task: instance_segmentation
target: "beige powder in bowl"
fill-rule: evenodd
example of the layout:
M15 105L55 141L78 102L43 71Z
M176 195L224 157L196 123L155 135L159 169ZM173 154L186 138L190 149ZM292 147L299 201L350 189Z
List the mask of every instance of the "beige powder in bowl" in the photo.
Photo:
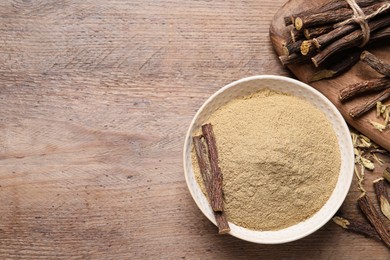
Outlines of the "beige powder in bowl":
M340 169L340 154L336 135L331 124L323 113L313 105L300 98L267 89L263 89L257 93L233 100L220 108L210 116L206 123L212 123L215 134L219 156L219 163L223 176L224 205L228 220L237 225L250 229L262 231L283 229L303 221L321 209L330 196L336 185ZM205 191L203 182L194 152L192 156L193 166L196 178L203 191Z

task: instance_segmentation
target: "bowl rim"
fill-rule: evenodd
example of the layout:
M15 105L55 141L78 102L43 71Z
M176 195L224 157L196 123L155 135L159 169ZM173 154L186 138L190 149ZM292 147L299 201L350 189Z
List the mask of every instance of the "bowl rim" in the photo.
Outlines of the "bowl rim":
M258 75L241 78L226 85L215 92L210 96L207 99L198 110L192 119L185 136L183 151L183 162L185 178L188 190L189 190L191 195L197 206L206 217L215 225L216 225L215 219L210 217L209 215L196 198L195 191L190 188L189 172L188 174L186 167L186 148L190 139L189 137L192 136L192 129L197 119L202 112L208 105L216 97L226 90L236 85L249 81L267 79L285 81L303 87L307 91L311 92L320 97L335 113L340 120L341 124L341 128L349 133L350 131L346 122L340 112L330 100L319 91L307 84L298 80L284 76L264 74L266 75ZM338 198L337 203L327 215L320 220L322 220L311 228L311 229L296 236L278 240L278 241L260 241L252 239L240 234L234 234L231 230L228 234L246 241L261 244L280 244L295 241L303 238L315 232L325 225L336 213L343 203L350 189L353 179L353 169L349 175L346 184L347 187ZM353 144L350 134L348 140L348 145L351 149L349 161L354 162ZM229 225L235 225L235 224L229 221ZM260 231L252 230L256 232L263 232ZM332 193L328 200L332 197ZM268 232L270 231L263 231Z

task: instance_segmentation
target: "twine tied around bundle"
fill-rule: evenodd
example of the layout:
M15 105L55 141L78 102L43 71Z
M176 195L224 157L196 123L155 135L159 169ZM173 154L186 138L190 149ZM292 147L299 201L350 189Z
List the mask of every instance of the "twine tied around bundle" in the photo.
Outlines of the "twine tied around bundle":
M370 28L368 24L368 20L380 14L389 9L390 9L390 3L385 3L375 11L369 15L365 15L363 11L360 7L356 2L356 0L346 0L350 6L353 11L354 14L351 18L337 24L336 27L340 27L340 26L348 24L355 23L359 24L362 30L363 39L362 44L359 46L362 47L366 45L370 38Z

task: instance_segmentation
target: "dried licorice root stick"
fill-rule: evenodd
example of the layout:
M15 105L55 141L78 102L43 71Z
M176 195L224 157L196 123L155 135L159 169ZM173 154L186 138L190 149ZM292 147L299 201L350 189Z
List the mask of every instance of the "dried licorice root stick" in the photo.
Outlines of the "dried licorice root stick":
M313 39L313 43L318 49L322 49L331 43L344 36L352 32L358 28L359 27L355 24L349 24L351 25L347 25L341 26L330 31L324 34L322 34Z
M347 100L359 94L364 93L379 91L385 89L390 88L390 78L384 77L383 78L373 79L368 80L354 84L348 86L340 90L339 98L342 102Z
M289 55L287 55L279 56L279 59L284 66L291 64L304 62L305 61L309 60L311 56L309 55L304 56L297 53L293 53Z
M303 32L306 39L311 39L317 37L321 35L326 34L334 29L333 26L334 25L325 25L325 26L309 28L304 29Z
M390 27L388 27L377 31L372 34L370 38L370 42L374 42L390 38Z
M306 14L299 16L294 19L294 26L297 30L301 30L305 28L310 27L321 26L327 24L339 22L347 19L352 17L353 11L349 8L340 8L342 9L335 10L319 13Z
M337 10L341 8L348 8L349 4L345 1L333 0L321 6L315 7L311 9L298 13L288 16L284 17L284 22L286 26L293 24L296 17L308 14L320 13L329 11L333 10ZM378 2L377 0L355 0L357 4L361 7L365 7L369 6ZM384 0L378 0L382 1Z
M302 45L302 40L301 40L294 42L284 43L282 44L282 48L285 55L287 56L294 53L298 52L300 49L301 43Z
M201 136L194 136L193 141L200 171L205 185L207 194L210 202L211 207L213 208L214 214L219 231L219 234L227 234L230 230L226 216L224 212L215 212L214 207L215 201L215 197L213 193L212 184L212 178L211 167L209 162L209 158L208 158L206 145L203 141Z
M351 117L356 118L360 116L368 111L375 106L377 102L381 102L389 98L390 96L390 89L386 89L376 96L374 97L366 103L360 106L355 107L351 109L350 113L349 113Z
M385 182L383 178L376 179L373 183L375 191L380 207L381 210L384 216L390 220L390 210L389 195L388 195Z
M353 16L354 12L351 8L347 7L318 13L304 14L300 16L295 17L294 21L294 25L297 30L301 30L308 27L321 26L327 24L339 22L349 19ZM376 12L378 9L383 7L384 3L378 3L362 8L362 10L366 15L370 15Z
M214 207L214 211L224 211L223 203L222 180L222 174L219 165L218 153L216 143L216 141L212 126L211 124L203 124L202 127L202 132L207 144L208 149L208 153L211 169L212 177L213 175L212 181L212 185L213 193L215 201Z
M385 63L384 61L378 58L374 55L371 53L367 51L363 51L360 58L361 58L362 61L367 64L379 73L388 77L390 77L390 64Z
M358 204L360 208L366 217L373 226L381 238L385 245L390 248L390 235L388 229L385 224L386 223L383 223L379 215L379 214L370 200L367 196L368 195L364 195L358 199Z
M303 31L298 31L294 28L292 28L290 32L291 38L293 42L296 42L303 39L304 36Z
M336 224L347 230L357 233L376 239L380 241L381 239L375 229L367 223L362 222L352 219L348 219L344 217L338 216L336 216L331 219L336 223Z
M325 67L325 68L318 71L314 74L310 80L310 82L312 82L320 80L327 78L332 78L337 76L348 70L356 64L360 59L360 55L361 51L357 50L342 56L333 63L333 62L328 66Z

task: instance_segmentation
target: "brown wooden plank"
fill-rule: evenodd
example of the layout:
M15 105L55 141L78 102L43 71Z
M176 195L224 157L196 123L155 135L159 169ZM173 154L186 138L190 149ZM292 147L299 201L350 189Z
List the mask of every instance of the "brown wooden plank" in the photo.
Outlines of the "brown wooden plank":
M247 76L259 74L292 75L280 65L269 40L268 30L273 16L285 0L214 1L98 0L39 1L0 1L0 259L219 259L326 258L331 259L343 257L385 259L389 252L380 243L346 232L332 223L305 239L280 246L251 244L229 236L219 237L213 224L204 217L190 196L183 176L182 153L185 132L196 111L207 97L229 82ZM355 184L343 207L345 212L358 217L355 204L358 194ZM380 172L366 176L374 179ZM367 189L373 193L368 180Z

